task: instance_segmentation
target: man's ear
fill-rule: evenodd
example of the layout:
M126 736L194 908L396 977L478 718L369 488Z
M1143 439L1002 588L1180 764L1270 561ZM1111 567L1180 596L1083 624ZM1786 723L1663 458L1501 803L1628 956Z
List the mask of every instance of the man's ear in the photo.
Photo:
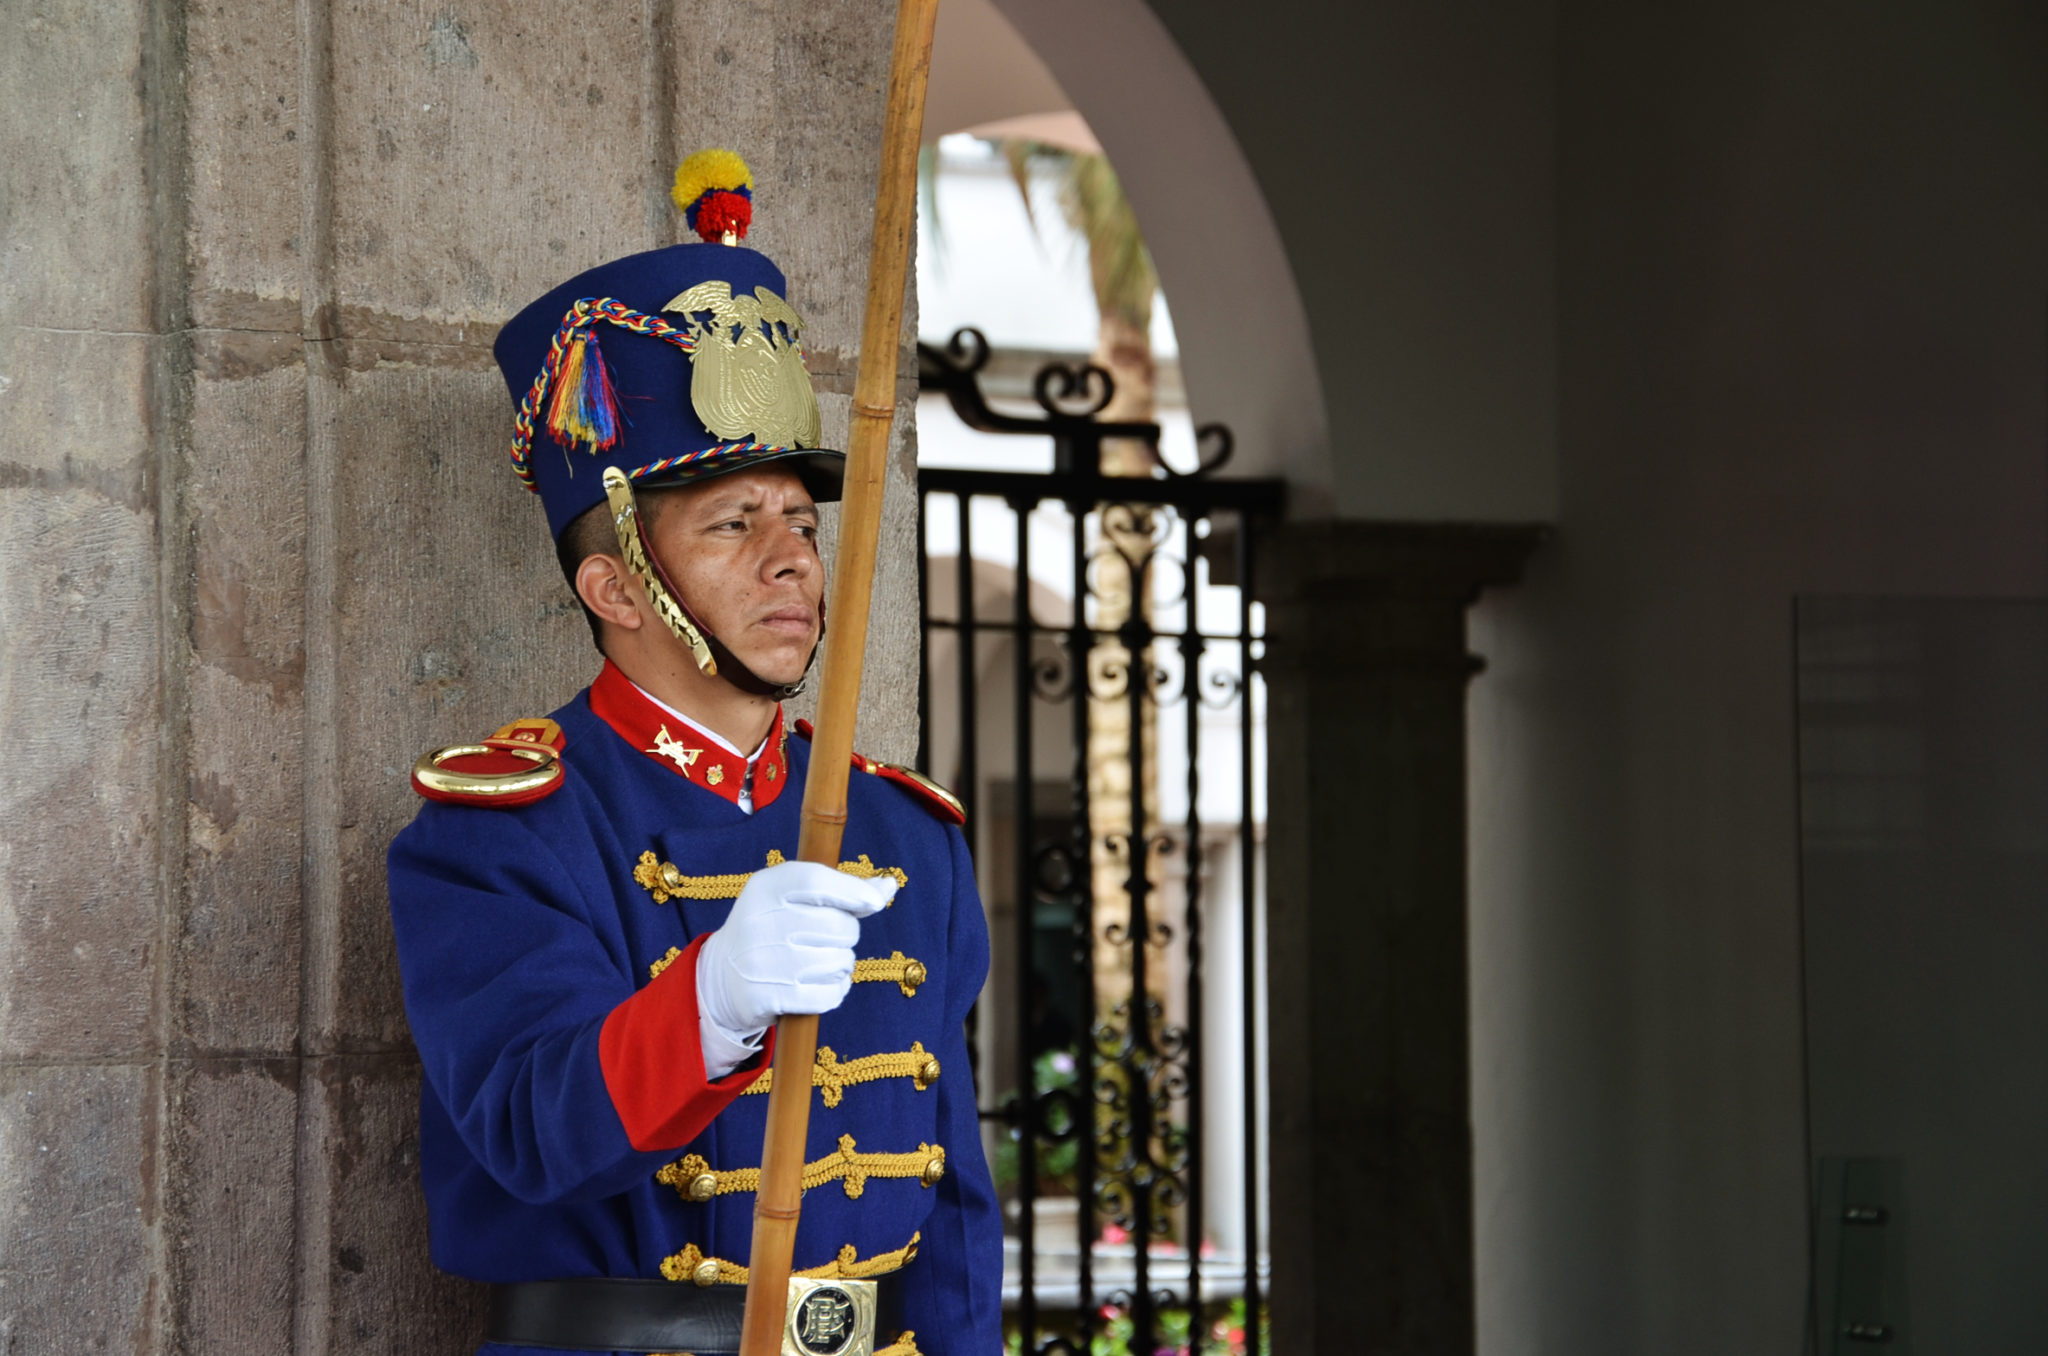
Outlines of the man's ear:
M601 621L625 630L638 630L643 623L635 587L620 557L604 554L593 554L584 558L576 570L575 589L581 600Z

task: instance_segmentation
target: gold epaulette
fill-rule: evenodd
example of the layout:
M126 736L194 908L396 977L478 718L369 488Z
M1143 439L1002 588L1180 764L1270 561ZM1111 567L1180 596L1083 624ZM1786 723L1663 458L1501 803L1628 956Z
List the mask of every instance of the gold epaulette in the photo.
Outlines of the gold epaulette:
M936 817L957 826L965 823L965 805L952 793L924 774L905 766L884 762L854 751L851 765L856 769L892 782L911 792L914 798ZM806 740L812 739L813 729L809 721L799 720L795 723L796 732Z
M411 785L422 798L448 803L493 808L513 808L538 801L556 792L566 780L561 755L567 741L558 724L547 718L531 718L507 723L486 739L474 743L443 746L420 756L411 772Z

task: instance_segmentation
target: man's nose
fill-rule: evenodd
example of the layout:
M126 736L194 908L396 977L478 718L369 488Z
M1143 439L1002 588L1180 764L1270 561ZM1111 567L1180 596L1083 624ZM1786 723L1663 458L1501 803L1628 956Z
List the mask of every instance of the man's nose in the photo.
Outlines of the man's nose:
M778 579L786 577L802 579L819 563L812 542L792 532L779 535L770 549L764 562L764 572L768 577Z

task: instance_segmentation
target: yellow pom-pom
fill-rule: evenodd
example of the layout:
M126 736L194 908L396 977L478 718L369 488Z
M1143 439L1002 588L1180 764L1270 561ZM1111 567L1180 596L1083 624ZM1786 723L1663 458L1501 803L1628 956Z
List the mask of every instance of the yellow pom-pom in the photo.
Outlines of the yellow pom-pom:
M737 153L723 149L707 149L696 152L683 161L676 172L671 198L680 210L688 211L706 192L715 190L736 191L743 188L751 192L753 185L752 176L745 162Z

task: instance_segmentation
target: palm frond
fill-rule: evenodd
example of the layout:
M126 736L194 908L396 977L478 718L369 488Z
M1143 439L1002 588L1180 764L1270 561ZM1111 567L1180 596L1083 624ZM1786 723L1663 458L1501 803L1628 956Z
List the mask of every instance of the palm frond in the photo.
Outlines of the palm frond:
M997 143L1034 231L1037 225L1029 192L1033 171L1048 169L1056 182L1063 216L1083 241L1088 253L1092 289L1101 315L1122 320L1142 333L1149 330L1153 298L1158 286L1156 272L1132 210L1106 155L1077 153L1045 143L1020 139L1003 139Z
M1115 173L1104 155L1072 155L1062 180L1060 202L1070 224L1086 241L1093 287L1100 313L1123 320L1141 331L1149 329L1153 297L1158 287L1156 272L1132 210Z
M1047 159L1049 154L1057 154L1056 149L1034 141L1018 139L1001 139L996 144L1004 158L1028 221L1035 234L1038 226L1030 194L1030 180L1034 162Z

